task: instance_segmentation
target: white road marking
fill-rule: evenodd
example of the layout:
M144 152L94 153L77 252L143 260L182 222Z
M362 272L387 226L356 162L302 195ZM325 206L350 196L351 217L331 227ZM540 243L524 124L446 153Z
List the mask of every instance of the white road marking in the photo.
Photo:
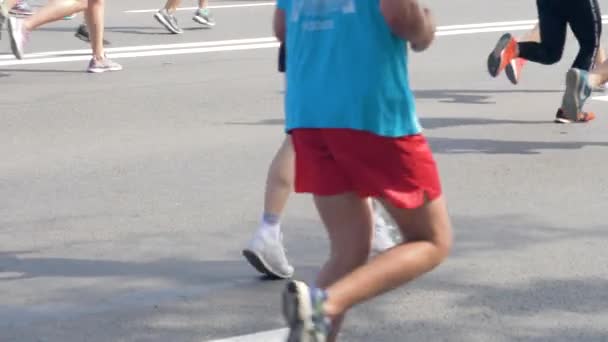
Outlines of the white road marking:
M126 58L175 55L230 51L237 51L272 48L276 48L279 44L274 37L262 37L258 38L240 39L206 42L201 42L174 44L166 44L110 48L106 49L108 56L115 59ZM27 54L25 59L17 60L11 55L0 55L0 66L10 66L40 64L81 61L90 60L91 49L56 51ZM530 30L534 24L534 20L515 21L442 26L438 27L437 36L445 36L462 35L495 32ZM604 23L608 23L608 16L604 16ZM268 3L259 3L263 5Z
M508 26L525 25L532 25L536 24L537 20L522 20L518 21L494 22L485 23L469 24L453 25L449 25L438 27L438 30L449 30L468 29L479 28Z
M222 5L213 5L207 7L210 9L218 9L233 8L254 7L269 6L273 6L277 3L273 2L265 2L261 3L248 3L244 4ZM156 8L156 9L131 10L124 11L124 13L155 13L160 9ZM198 7L181 7L176 9L178 11L192 11L198 9Z
M482 33L497 32L520 31L533 29L534 25L532 23L527 25L510 26L492 27L464 29L442 30L438 29L435 36L441 36L464 35Z
M286 339L288 333L288 329L279 329L273 330L265 331L253 334L240 336L232 337L225 339L209 341L207 342L284 342Z
M522 21L501 22L493 23L472 24L464 25L459 25L441 26L437 28L436 36L464 35L469 34L496 32L503 32L516 31L529 30L533 28L536 22L535 20L526 20ZM605 17L602 22L604 24L608 23L608 16Z
M608 102L608 95L603 95L605 96L601 96L593 97L592 100L594 100Z
M267 37L263 38L238 39L230 40L214 41L185 43L171 44L155 45L149 45L125 47L107 48L104 50L108 53L123 52L130 52L150 50L164 50L188 48L203 47L218 46L235 45L246 44L263 43L276 42L275 37ZM53 56L58 57L67 57L71 55L91 55L91 49L80 49L78 50L54 51L38 53L27 54L27 58L32 58L49 57ZM14 60L13 55L1 55L0 60Z
M226 51L237 51L258 49L271 48L276 48L280 45L277 41L271 43L247 44L220 46L164 50L154 50L135 52L128 52L108 53L108 57L114 59L142 57L193 54ZM26 65L37 64L42 64L77 61L87 61L91 59L90 53L85 55L57 57L35 58L20 60L16 60L0 61L0 66Z
M444 26L438 27L438 30L450 30L469 29L480 28L508 26L531 25L535 25L538 21L534 19L535 20L527 20L511 21L497 22L479 23L473 24L451 25ZM608 14L601 17L604 21L608 20Z

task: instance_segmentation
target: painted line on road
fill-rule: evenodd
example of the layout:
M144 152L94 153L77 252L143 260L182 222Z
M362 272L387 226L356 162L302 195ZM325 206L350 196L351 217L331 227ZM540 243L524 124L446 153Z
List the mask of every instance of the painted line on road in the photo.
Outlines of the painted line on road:
M152 50L164 50L190 48L218 46L226 46L246 44L267 43L276 42L276 38L272 37L266 37L262 38L239 39L203 42L155 45L149 45L125 47L108 48L104 49L107 53L130 52ZM78 50L54 51L28 54L25 56L29 58L52 57L66 57L74 55L91 55L91 49L80 49ZM0 60L14 60L13 55L0 55Z
M274 37L262 37L258 38L239 39L205 42L135 46L110 48L106 49L108 56L113 59L159 56L208 53L213 52L238 51L273 48L278 47L278 43ZM91 55L91 49L82 49L80 50L73 50L46 52L27 54L23 60L17 60L11 55L0 55L0 66L11 66L68 62L89 60ZM510 22L499 22L500 26L486 26L492 23L443 26L438 27L437 36L445 36L464 35L495 32L528 30L532 28L534 24L523 24L502 26L507 24L535 22L533 21L512 21ZM608 19L602 22L608 23Z
M493 22L484 23L468 24L453 25L449 25L438 27L438 30L449 30L470 29L477 28L498 27L524 25L532 25L536 24L537 20L521 20L517 21Z
M535 26L532 24L527 25L507 26L495 27L477 28L465 29L443 30L437 29L436 36L445 36L464 35L482 33L498 32L517 31L530 30Z
M483 23L467 24L453 25L449 25L438 27L438 30L452 30L469 29L480 28L508 26L533 25L537 23L536 19L532 20L523 20L513 21L493 22ZM604 20L608 20L608 15L603 15L602 18Z
M251 44L231 45L227 46L205 47L183 49L161 50L156 50L136 52L112 53L108 53L108 57L115 59L143 57L192 54L227 51L238 51L271 48L279 48L279 42L271 42L273 43ZM91 59L90 53L86 55L82 55L62 57L35 58L31 59L17 60L0 61L0 66L26 65L81 61L87 61Z
M228 40L205 42L153 45L109 48L105 49L107 53L125 52L129 52L151 50L165 50L200 47L234 45L256 43L276 42L275 37L262 37L260 38L236 39ZM495 32L506 30L511 31L532 29L532 24L512 26L490 27L482 27L478 28L464 29L466 27L472 27L476 25L486 25L484 24L474 24L470 25L459 25L438 27L437 36L463 35L468 34ZM91 49L80 49L78 50L52 51L46 52L27 54L26 58L57 57L69 57L75 55L91 55ZM12 55L0 55L0 60L15 60ZM534 21L520 21L517 23L530 22ZM516 23L514 22L504 22L507 23ZM460 29L452 29L457 27Z
M608 95L603 95L605 96L601 96L593 97L592 100L608 102Z
M248 3L244 4L222 5L211 5L207 7L210 9L217 9L236 8L255 7L274 6L277 2L265 2L261 3ZM124 11L124 13L155 13L160 9L156 8L156 9L131 10ZM176 9L178 11L190 11L197 10L199 7L181 7Z
M507 22L493 23L494 24L500 24L493 26L486 26L492 23L485 24L455 25L438 27L436 35L441 36L461 35L482 33L515 31L530 30L535 26L536 21L532 20L526 20L528 21ZM608 17L602 20L603 25L608 23ZM510 24L508 25L502 25L504 24Z
M207 342L283 342L287 339L288 329L284 329L270 330L248 335L237 336L219 340L213 340Z

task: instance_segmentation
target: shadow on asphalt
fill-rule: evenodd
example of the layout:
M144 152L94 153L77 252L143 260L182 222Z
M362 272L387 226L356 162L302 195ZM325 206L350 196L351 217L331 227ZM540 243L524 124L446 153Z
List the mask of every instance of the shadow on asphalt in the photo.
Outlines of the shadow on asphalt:
M7 72L28 73L70 73L83 74L87 72L84 68L81 70L72 70L50 69L8 69L0 70L1 71ZM4 75L9 76L9 73ZM85 64L88 62L82 62ZM3 77L1 73L0 77Z
M416 99L434 99L441 103L477 104L495 104L496 102L492 100L493 95L500 94L532 94L555 93L563 93L563 90L552 89L548 90L515 89L511 90L487 90L467 89L463 90L455 89L433 89L429 90L415 90L414 92Z
M433 137L427 137L435 153L450 154L469 154L473 153L494 154L528 154L532 155L541 153L544 150L572 150L592 146L608 147L608 142L570 142L556 141L552 142L540 141L528 141L522 140L518 141L485 139L468 139ZM463 118L455 117L453 118L421 118L420 120L423 127L429 130L453 127L472 126L499 125L546 125L550 126L554 125L551 120L542 121L522 120L509 120L474 118ZM276 125L284 125L284 119L264 119L266 120L247 122L226 122L227 125L265 126Z

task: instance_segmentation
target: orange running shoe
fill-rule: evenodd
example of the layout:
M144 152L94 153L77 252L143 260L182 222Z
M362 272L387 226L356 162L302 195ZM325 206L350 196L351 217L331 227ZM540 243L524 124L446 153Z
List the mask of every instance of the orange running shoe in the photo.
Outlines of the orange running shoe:
M490 54L488 58L488 71L492 77L497 77L510 63L516 56L517 50L517 41L513 38L511 34L505 33L499 40L494 50Z
M568 117L563 110L564 109L559 108L557 112L554 122L556 123L565 124L576 122L577 123L585 123L591 121L595 119L595 114L591 112L582 112L577 114L575 119Z
M505 69L505 72L508 78L512 84L517 85L521 76L521 73L525 64L528 61L522 58L514 58L516 59L512 59Z

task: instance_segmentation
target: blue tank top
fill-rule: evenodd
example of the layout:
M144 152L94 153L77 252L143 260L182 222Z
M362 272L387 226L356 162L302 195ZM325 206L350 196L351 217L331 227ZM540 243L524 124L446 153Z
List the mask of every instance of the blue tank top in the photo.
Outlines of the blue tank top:
M344 128L368 131L382 136L397 137L421 133L421 129L415 110L414 96L409 86L407 63L407 44L392 33L380 11L379 0L278 0L278 7L286 12L287 87L285 97L286 131L301 128Z

